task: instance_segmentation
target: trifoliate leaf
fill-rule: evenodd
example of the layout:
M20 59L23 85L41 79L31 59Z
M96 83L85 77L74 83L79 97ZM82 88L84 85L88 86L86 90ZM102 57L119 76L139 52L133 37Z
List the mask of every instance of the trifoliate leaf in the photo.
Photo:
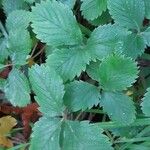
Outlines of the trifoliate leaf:
M134 122L135 118L135 107L133 101L132 102L131 98L124 94L119 92L104 92L102 95L101 99L100 100L100 105L103 106L104 111L106 111L112 120L124 125L127 125L133 122Z
M4 89L6 96L6 97L12 104L12 105L21 107L25 106L30 103L30 89L28 81L25 75L20 71L16 69L13 69L10 73L7 80L7 83Z
M147 116L150 116L150 87L149 89L148 87L147 92L142 100L143 102L141 104L143 113Z
M127 35L125 39L124 40L123 48L122 50L125 55L129 57L131 57L135 59L139 56L142 55L143 52L144 54L145 46L144 38L142 37L143 36L138 34L132 33L128 35Z
M103 11L106 11L107 7L107 0L80 0L82 1L81 8L82 13L85 18L89 20L92 20L96 18L101 15Z
M29 71L29 77L34 93L35 91L36 96L36 100L40 106L40 111L48 116L52 116L61 115L64 109L63 105L64 87L63 82L59 75L52 69L51 69L47 66L41 65L43 66L34 65Z
M144 37L145 45L150 46L150 27L148 28L143 32L142 33L143 39Z
M47 62L48 66L55 68L57 72L61 75L64 81L71 80L77 75L78 77L81 73L81 72L85 70L86 66L86 64L88 64L90 60L90 57L86 50L82 48L72 48L68 49L65 49L55 50L52 54L48 56Z
M27 10L28 9L28 5L22 0L12 0L14 1L10 0L3 0L2 2L3 8L5 12L7 15L13 11L15 10L26 9Z
M31 49L31 41L29 33L27 30L20 28L19 28L15 30L14 29L10 31L9 35L8 44L8 49L10 53L10 56L14 64L17 64L21 65L26 63L26 60L27 56L29 53Z
M29 11L21 10L16 10L12 12L8 15L6 22L6 26L8 31L13 30L17 28L21 28L26 29L28 27L29 23L31 20L30 12Z
M90 108L99 103L100 94L98 88L91 84L85 82L79 81L75 81L66 86L66 92L64 98L64 102L65 104L68 108L69 109L73 111L84 110L88 108Z
M108 25L100 26L93 31L90 38L89 38L87 42L87 46L84 48L88 50L93 60L95 59L99 59L100 60L104 58L108 55L115 51L119 51L121 47L122 50L122 44L123 44L121 39L125 36L123 35L126 34L125 30L124 30L120 28L115 25L110 25L110 24Z
M84 150L82 149L89 150L112 150L112 149L111 145L106 136L102 134L102 130L97 125L89 124L89 122L85 121L78 123L80 122L74 121L66 121L64 124L63 139L62 150Z
M142 0L108 0L108 7L110 11L110 13L115 20L116 23L119 23L119 25L125 27L129 29L137 29L139 31L142 25L144 18L145 12L145 8L144 1Z
M148 0L144 0L145 6L145 15L147 19L150 19L150 1Z
M73 15L72 11L69 8L69 7L59 2L55 1L52 2L48 1L46 2L41 2L41 4L36 4L36 7L33 7L32 10L32 19L33 25L32 23L33 31L37 34L37 38L41 39L41 41L46 43L49 45L57 46L64 45L74 45L78 44L82 42L82 34L79 27L78 26L74 16Z
M48 118L42 117L36 124L35 122L35 126L33 128L33 132L31 136L32 137L31 144L29 150L61 150L59 143L60 134L61 128L61 123L60 119Z
M126 89L126 87L130 87L135 81L137 77L138 71L137 65L134 61L127 57L126 58L123 56L116 54L115 55L111 55L101 62L99 69L99 73L100 83L103 89L112 91L119 90L121 91L122 90Z

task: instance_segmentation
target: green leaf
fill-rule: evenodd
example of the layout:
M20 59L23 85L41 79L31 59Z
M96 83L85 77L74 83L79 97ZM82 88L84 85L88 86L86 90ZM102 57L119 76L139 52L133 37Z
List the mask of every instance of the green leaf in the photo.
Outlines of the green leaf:
M0 78L0 90L2 90L3 91L6 84L6 80L2 78Z
M93 20L88 21L93 25L95 26L104 25L110 23L112 20L111 15L110 15L108 10L106 10L106 11L102 13L102 15L97 18Z
M127 125L133 122L134 122L135 118L135 107L133 101L132 102L131 98L124 94L119 92L103 92L102 97L100 100L101 107L102 105L105 112L106 111L112 120L118 122L120 124Z
M48 1L46 2L41 2L41 4L36 4L36 7L33 7L32 10L32 19L33 25L32 23L33 31L37 34L37 38L41 39L41 41L46 43L49 45L57 46L64 45L74 45L78 44L82 42L82 34L73 14L69 7L59 2L55 1L52 2Z
M30 12L29 11L21 10L16 10L12 12L8 15L6 22L6 26L8 31L13 30L17 28L21 28L26 29L29 25L29 23L31 20Z
M150 87L149 89L148 87L147 92L142 100L143 102L141 104L143 113L147 116L150 116Z
M119 51L122 46L122 39L126 33L125 30L120 28L115 25L110 25L110 24L108 25L100 26L93 31L90 38L89 38L87 42L87 46L84 48L88 50L93 60L95 59L99 59L100 60L104 58L108 55L115 51Z
M27 11L28 7L27 4L22 0L3 0L2 2L3 8L6 14L7 15L13 11L15 10L26 9Z
M66 49L55 50L52 54L48 56L47 62L48 66L55 68L57 72L61 75L64 81L71 80L77 75L78 77L81 73L81 72L85 70L86 66L86 64L88 64L90 60L90 57L86 50L82 48L70 48Z
M31 49L31 41L29 33L27 30L20 28L16 29L14 29L9 32L8 47L8 49L10 53L11 58L14 64L17 64L22 65L26 63L26 59Z
M80 0L82 1L81 8L82 13L85 18L89 20L92 20L96 18L101 15L103 11L106 11L107 7L107 0Z
M37 0L23 0L26 2L31 4L35 2Z
M119 90L121 91L122 90L126 89L126 87L130 87L135 81L137 77L138 71L137 65L134 61L127 57L125 58L124 56L117 54L113 55L111 55L105 59L104 59L100 65L99 70L99 77L100 83L103 89L112 91Z
M112 149L111 145L106 136L102 134L103 131L97 125L89 124L89 122L85 121L79 123L78 121L66 121L64 124L63 139L63 143L62 150L84 150L82 149L89 150L112 150Z
M6 65L0 64L0 65L0 70L6 67L4 66Z
M148 28L143 32L142 33L143 39L144 37L145 45L150 46L150 27Z
M6 58L7 58L9 54L7 48L7 43L8 43L6 38L2 38L4 37L0 38L0 62L3 63Z
M142 0L108 0L108 7L110 11L110 13L113 17L114 18L116 23L119 23L119 25L125 27L129 29L137 29L139 31L142 26L142 25L144 18L145 12L145 8L144 1Z
M84 110L88 108L90 108L94 106L98 105L100 97L100 93L98 89L98 88L91 84L85 82L79 81L75 81L66 86L66 92L64 98L64 102L68 108L69 109L73 111Z
M74 9L73 8L75 4L76 0L57 0L69 6L70 9Z
M36 100L40 106L40 111L45 114L45 115L50 116L62 115L63 109L64 111L63 101L64 91L64 87L63 82L59 75L52 69L51 69L47 66L41 65L43 66L34 65L29 71L29 78L33 89L36 95Z
M100 65L101 62L100 61L96 61L96 62L91 61L89 65L87 66L86 71L91 78L97 81L99 81L100 80L99 75L99 69L98 69Z
M7 78L7 83L4 89L5 95L6 93L6 98L11 102L13 106L16 106L23 107L30 103L30 89L28 81L25 75L20 71L14 68L10 73L8 79Z
M145 15L147 19L150 19L150 1L148 0L144 0L145 6Z
M34 127L33 128L33 132L31 136L32 137L31 144L29 150L61 150L60 145L59 147L59 142L61 127L61 123L60 119L48 118L43 117L37 122L36 122Z
M128 35L127 35L125 39L124 40L123 48L122 50L125 55L129 57L131 57L135 59L139 56L143 54L141 53L144 53L145 48L145 44L144 39L141 34L138 34L132 33Z

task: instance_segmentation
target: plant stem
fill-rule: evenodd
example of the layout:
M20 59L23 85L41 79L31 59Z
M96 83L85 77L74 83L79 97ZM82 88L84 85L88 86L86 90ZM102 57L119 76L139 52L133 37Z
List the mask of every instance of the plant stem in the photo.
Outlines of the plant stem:
M100 125L98 126L104 129L108 129L123 128L130 127L143 126L150 125L150 118L145 118L143 119L144 118L140 119L134 120L136 121L131 124L127 126L128 125L123 125L113 122L108 122L96 123L96 124Z
M45 46L43 46L43 48L36 54L32 57L30 58L34 59L35 58L43 52L45 48Z
M132 143L137 142L150 141L150 137L139 137L139 138L125 139L123 139L118 141L114 141L114 144L121 143Z

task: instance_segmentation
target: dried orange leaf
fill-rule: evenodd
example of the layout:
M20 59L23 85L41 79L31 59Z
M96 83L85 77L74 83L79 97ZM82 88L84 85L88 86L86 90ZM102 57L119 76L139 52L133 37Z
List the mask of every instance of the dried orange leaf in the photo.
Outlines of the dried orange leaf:
M4 136L0 136L0 144L1 146L9 148L13 147L13 144L11 140Z
M10 132L10 131L17 123L16 119L10 116L8 116L0 118L0 136L4 136Z

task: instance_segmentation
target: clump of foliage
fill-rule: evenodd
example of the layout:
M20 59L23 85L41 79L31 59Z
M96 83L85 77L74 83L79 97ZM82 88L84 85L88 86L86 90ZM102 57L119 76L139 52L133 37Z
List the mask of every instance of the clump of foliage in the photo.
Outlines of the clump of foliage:
M0 24L0 88L4 95L2 99L1 104L9 101L14 107L25 107L33 102L39 104L40 118L32 127L32 132L29 141L29 150L109 150L132 150L143 149L148 150L150 146L150 71L150 1L148 0L23 0L1 0L1 9L5 14Z

